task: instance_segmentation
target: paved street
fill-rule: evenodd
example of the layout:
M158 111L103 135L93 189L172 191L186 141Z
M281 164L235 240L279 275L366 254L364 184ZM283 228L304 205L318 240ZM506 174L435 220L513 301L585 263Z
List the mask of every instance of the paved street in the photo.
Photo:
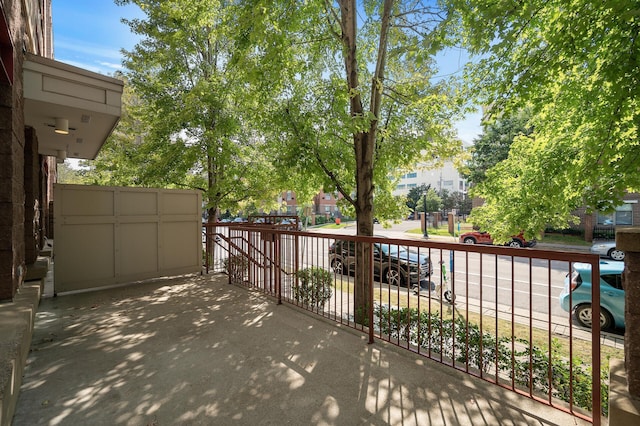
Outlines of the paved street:
M569 314L561 309L557 299L564 285L564 280L569 268L568 262L551 262L551 272L546 261L533 259L531 264L515 259L514 264L514 280L511 279L511 258L485 256L480 267L479 254L473 253L455 252L453 279L456 284L455 291L459 301L469 298L470 306L480 309L480 299L485 309L495 309L497 300L499 313L506 314L513 312L527 319L533 314L547 321L550 307L555 334L569 336ZM403 221L386 229L380 224L374 225L376 235L399 239L408 239L425 240L422 235L406 232L420 227L420 221ZM533 250L555 250L578 253L589 253L589 246L570 246L546 244L538 244ZM624 341L623 330L602 333L603 343L616 347L623 347ZM355 224L340 229L312 228L308 231L329 234L354 235L356 231ZM574 337L590 340L590 332L576 326L572 329ZM441 242L459 242L455 237L438 236L431 234L428 241ZM432 250L430 254L435 265L439 262L441 254L439 250ZM450 275L450 253L446 252L442 254ZM324 250L317 258L326 258L328 249L321 246L319 250ZM512 294L514 306L511 308Z

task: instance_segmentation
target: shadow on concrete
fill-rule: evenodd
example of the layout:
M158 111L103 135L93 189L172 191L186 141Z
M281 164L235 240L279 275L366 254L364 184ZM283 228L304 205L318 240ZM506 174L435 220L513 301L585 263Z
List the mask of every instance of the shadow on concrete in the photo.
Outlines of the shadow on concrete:
M374 425L550 425L587 424L565 413L503 389L382 342L368 345L365 335L286 305L278 305L264 294L227 284L226 275L185 277L149 282L129 287L43 299L38 312L32 345L13 425L207 425L211 424L272 425L292 424L337 425L369 424Z

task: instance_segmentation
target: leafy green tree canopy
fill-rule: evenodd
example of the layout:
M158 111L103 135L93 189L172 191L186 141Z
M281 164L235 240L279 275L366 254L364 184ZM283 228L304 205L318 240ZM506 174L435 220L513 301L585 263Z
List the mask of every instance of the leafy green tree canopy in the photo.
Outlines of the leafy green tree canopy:
M289 30L288 37L272 48L265 46L265 58L280 60L286 55L288 65L296 71L294 75L282 80L283 94L273 99L268 119L270 132L268 138L279 143L272 145L275 161L283 166L278 169L313 182L330 192L338 191L343 195L341 209L347 214L363 220L358 232L371 233L373 215L382 220L397 218L405 209L405 199L391 195L398 176L414 168L416 163L425 162L436 157L448 158L460 152L461 146L452 129L452 121L461 108L462 102L452 81L447 80L433 81L437 73L433 55L443 46L439 26L445 19L438 5L396 1L362 2L345 1L334 2L304 2L277 28ZM303 18L304 25L294 26L295 17ZM311 9L313 5L323 5L321 10ZM302 16L302 9L315 13Z
M273 165L264 155L264 140L252 125L263 91L256 90L255 77L247 73L243 34L238 33L240 10L237 3L205 0L116 0L117 4L137 4L146 15L144 19L125 20L133 32L143 37L134 49L125 53L126 78L133 88L138 101L127 106L134 122L144 126L136 136L135 154L130 156L140 170L137 178L145 185L175 186L202 189L209 209L209 217L213 220L217 209L237 211L244 204L260 201L267 208L275 203L280 189L274 180Z
M470 184L477 184L483 181L486 177L486 172L491 168L508 157L510 148L516 136L523 135L530 135L533 131L532 127L529 125L530 115L525 109L513 115L505 116L501 116L486 124L482 134L474 143L470 150L471 156L468 162L465 166L466 175Z
M469 80L478 102L491 107L492 113L509 115L525 107L531 107L533 134L516 138L507 159L486 173L486 181L476 188L474 194L485 199L485 206L472 213L476 224L489 231L499 240L507 239L510 234L524 229L527 238L536 235L548 224L559 228L573 221L572 210L584 205L592 209L607 210L619 203L624 192L640 190L638 126L640 122L638 39L640 24L637 1L615 0L596 2L585 0L534 0L519 4L510 2L450 0L451 14L458 14L462 38L481 59L470 69Z

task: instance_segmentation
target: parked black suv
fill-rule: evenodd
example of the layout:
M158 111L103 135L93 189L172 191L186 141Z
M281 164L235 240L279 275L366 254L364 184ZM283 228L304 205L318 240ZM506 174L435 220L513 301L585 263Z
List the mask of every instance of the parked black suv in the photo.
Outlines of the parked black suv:
M429 277L432 271L432 263L428 256L411 250L407 247L395 244L381 243L374 243L374 278L381 279L388 284L404 287L413 287L419 285L428 287ZM356 241L336 240L329 248L329 260L334 273L354 275L356 270Z

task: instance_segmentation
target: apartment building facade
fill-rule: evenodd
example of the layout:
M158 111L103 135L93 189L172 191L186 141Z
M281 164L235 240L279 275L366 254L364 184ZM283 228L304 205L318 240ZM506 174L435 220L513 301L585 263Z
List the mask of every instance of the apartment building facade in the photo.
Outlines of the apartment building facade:
M341 217L341 213L337 205L337 201L341 198L340 194L321 191L315 196L313 198L311 207L303 205L299 205L294 191L286 191L281 194L281 204L284 206L279 213L283 213L292 215L321 216L327 219L333 217Z
M430 185L431 188L439 192L446 189L449 193L460 192L466 196L468 188L468 182L457 170L452 162L445 162L442 167L433 169L418 168L402 176L393 193L395 195L407 195L411 189L423 185Z

